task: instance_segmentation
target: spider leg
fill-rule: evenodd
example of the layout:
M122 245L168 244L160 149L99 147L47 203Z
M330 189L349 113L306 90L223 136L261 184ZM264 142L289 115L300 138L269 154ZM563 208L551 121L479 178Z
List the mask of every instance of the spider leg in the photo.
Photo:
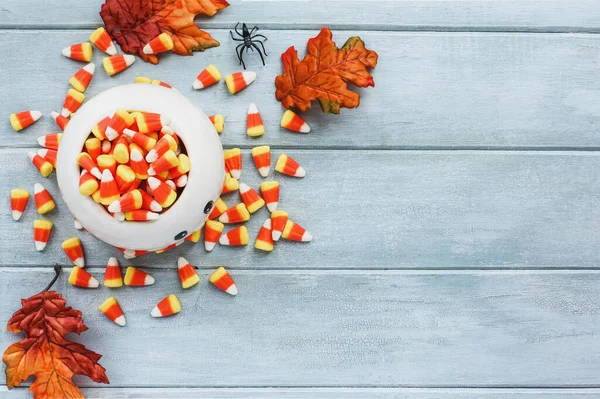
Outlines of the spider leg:
M233 32L231 30L230 33L232 40L237 41L243 41L243 39L236 38L233 36Z
M241 37L243 37L243 36L238 30L239 21L234 28L235 32Z
M251 35L251 39L256 39L254 38L260 37L264 39L266 42L268 39L268 38L261 34L257 34L252 36Z
M268 55L263 43L262 42L257 40L256 43L259 43L262 48L263 51L265 56L269 56Z
M243 60L243 54L244 46L245 45L241 44L236 47L236 52L241 65L243 65L243 68L246 69L245 64Z
M254 32L258 31L258 27L256 26L254 26L250 32L251 36Z
M252 43L251 46L255 48L256 48L256 49L260 56L264 67L265 65L265 63L264 58L262 53L256 44Z

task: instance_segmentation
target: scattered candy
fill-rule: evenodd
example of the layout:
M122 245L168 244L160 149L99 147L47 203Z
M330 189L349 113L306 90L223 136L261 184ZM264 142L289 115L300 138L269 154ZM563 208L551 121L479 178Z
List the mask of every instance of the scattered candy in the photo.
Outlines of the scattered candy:
M130 221L147 221L156 220L161 216L157 213L156 213L145 210L140 209L140 210L129 211L124 213L125 220Z
M123 312L121 308L118 303L114 297L110 297L104 302L100 305L99 310L106 316L115 323L120 326L125 326L126 322Z
M134 122L134 117L130 113L123 109L118 109L109 121L105 130L105 135L108 140L112 141L122 134L124 130L130 127Z
M222 223L228 224L244 222L250 220L250 214L246 207L242 202L228 209L221 215L220 215L218 220Z
M40 184L36 183L34 186L34 198L36 205L37 210L39 214L44 214L54 209L55 207L55 203L52 197L48 191Z
M222 194L224 194L239 190L239 181L233 178L229 172L226 172L226 176L224 184L222 191Z
M119 199L110 204L108 208L108 212L127 212L135 210L141 209L143 203L141 191L136 189L129 192L124 195Z
M171 250L177 247L182 244L185 240L179 240L165 248L155 251L158 254L166 252Z
M51 116L60 129L64 131L69 122L69 119L63 116L59 113L55 111L51 111Z
M101 27L97 29L90 35L89 40L99 49L107 54L112 56L117 54L117 50L110 36L106 31L104 27Z
M227 210L227 206L225 202L220 198L219 197L215 204L213 209L209 215L208 219L212 220L217 218Z
M88 42L84 42L67 47L62 50L62 55L75 60L89 62L92 58L92 45Z
M197 90L205 88L217 83L217 82L221 80L221 75L218 69L213 65L209 65L203 70L202 70L193 83L193 88Z
M63 250L74 265L83 268L85 265L83 250L82 245L79 238L75 237L63 241L62 246Z
M180 303L178 299L174 294L171 294L162 300L155 306L151 312L152 317L158 318L172 315L181 312L181 307Z
M288 213L284 211L280 210L275 210L277 211L272 212L271 216L272 230L272 237L274 241L278 241L282 235L283 232L288 221Z
M249 105L247 113L247 135L251 137L258 137L264 135L264 125L260 114L255 104L253 103Z
M234 296L238 294L238 290L233 280L229 274L224 267L220 267L212 273L209 279L211 283L215 285L216 287L229 294Z
M237 72L226 76L225 80L228 89L231 94L235 94L242 90L255 81L256 77L256 73L249 71L242 72Z
M189 241L195 243L199 242L201 236L202 230L203 229L200 229L195 231L187 237L186 236L186 241Z
M262 177L267 177L270 171L270 165L271 161L270 156L270 146L259 146L252 148L251 153L254 162L257 169Z
M310 133L310 126L299 116L291 110L286 110L283 115L280 123L282 127L286 129L294 132L303 133Z
M221 235L224 228L223 224L219 222L211 220L207 220L205 224L204 230L204 234L205 250L209 252L213 250Z
M52 231L53 223L49 221L45 220L34 220L34 240L35 246L37 251L43 251L48 243L51 232Z
M75 266L72 270L69 277L68 282L72 285L79 287L86 288L98 288L99 284L98 280L91 275L91 274L79 267Z
M111 288L120 288L123 284L121 271L117 259L112 256L108 261L105 271L104 278L104 286Z
M180 257L178 260L178 273L181 284L183 289L189 288L200 282L200 278L197 273L193 266L184 258Z
M130 66L135 62L135 58L133 55L125 54L121 54L103 58L102 64L106 72L110 77L121 72L126 69Z
M271 219L267 219L263 224L257 236L255 243L255 248L264 251L269 252L273 251L274 247L274 241L272 237L271 223Z
M13 219L17 221L21 218L26 208L28 201L30 195L29 192L23 189L12 189L10 193L11 203L11 211Z
M83 152L78 155L76 159L79 165L86 170L96 178L101 179L102 177L102 173L99 168L94 162L90 155L87 153Z
M152 276L134 267L131 266L127 268L124 280L125 285L130 286L146 286L154 284L155 280Z
M280 186L278 181L265 181L260 184L260 188L262 196L265 202L269 212L275 212L277 208L280 194Z
M145 254L149 252L150 251L140 250L123 250L124 258L127 259L132 259Z
M89 63L78 71L70 78L69 82L73 87L76 90L83 93L87 89L93 77L95 70L95 66L93 63Z
M312 235L301 226L290 220L288 220L281 236L283 238L292 241L308 242L312 240Z
M61 113L64 117L68 117L74 112L78 109L85 99L85 95L82 93L74 89L69 89L67 95L65 99Z
M81 195L86 196L90 196L99 189L99 184L98 180L87 171L82 169L79 182L79 190Z
M152 191L152 194L155 199L163 208L167 208L173 204L177 197L177 193L170 187L165 183L153 177L149 177L147 182Z
M43 136L38 137L37 141L39 145L45 148L51 149L54 150L58 150L59 145L62 137L62 133L53 133L51 134L47 134Z
M241 150L238 148L234 148L232 149L224 151L224 157L226 169L231 175L234 178L239 180L241 175L242 165L242 159Z
M217 132L217 133L221 134L223 132L224 128L224 116L221 114L217 114L209 116L209 118L211 122L215 128Z
M254 213L264 206L265 202L254 189L251 188L247 185L243 183L240 183L239 189L242 200L246 206L249 213Z
M307 174L303 167L298 164L294 159L285 154L281 154L276 163L275 170L283 174L295 177L303 177Z
M47 149L46 148L38 150L37 154L50 163L53 167L54 168L56 168L57 155L57 151L55 150Z
M153 39L143 47L144 54L158 54L173 49L174 44L171 37L168 33L164 32L159 35Z
M83 226L75 217L74 220L74 226L77 230L81 230L85 228Z
M28 155L30 159L33 164L38 170L43 177L46 177L50 175L53 170L53 168L51 164L43 158L36 153L32 152L29 152Z
M11 114L9 118L12 127L15 131L19 131L31 125L41 118L42 115L40 111L35 110L31 111L27 110L29 111L24 111L16 113Z
M249 236L247 228L245 226L241 226L231 230L225 234L220 237L219 242L221 245L228 246L246 246L249 242Z
M118 200L120 196L118 187L116 182L110 170L106 169L102 173L102 177L100 185L100 198L101 204L107 206L111 205L114 201Z

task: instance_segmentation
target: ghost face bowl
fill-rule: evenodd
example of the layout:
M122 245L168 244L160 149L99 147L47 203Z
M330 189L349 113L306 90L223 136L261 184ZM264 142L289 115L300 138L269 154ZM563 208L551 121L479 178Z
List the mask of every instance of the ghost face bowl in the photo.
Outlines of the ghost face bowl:
M152 251L164 248L186 237L203 226L214 204L220 195L225 177L222 145L213 125L205 114L187 98L175 90L155 85L141 84L131 84L112 88L99 94L85 103L72 118L64 132L57 155L57 176L59 188L66 205L87 231L108 244L129 250ZM79 191L80 168L76 159L95 124L103 118L112 115L119 107L126 110L159 113L171 118L171 126L185 146L191 165L187 184L174 204L165 210L157 220L144 222L125 221L120 223L90 197L82 196Z

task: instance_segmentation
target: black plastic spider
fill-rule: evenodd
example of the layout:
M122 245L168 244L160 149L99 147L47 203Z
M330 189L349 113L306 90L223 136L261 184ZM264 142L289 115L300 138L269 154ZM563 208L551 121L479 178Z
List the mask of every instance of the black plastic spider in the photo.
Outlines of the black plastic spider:
M246 68L243 58L243 51L245 48L247 53L249 49L253 51L256 49L260 56L264 67L265 63L263 53L264 51L264 56L268 56L263 43L259 38L263 38L265 42L267 39L263 34L255 34L258 30L258 26L255 26L249 31L245 23L242 24L242 30L241 34L238 30L239 21L234 28L235 32L240 38L235 38L232 31L230 31L231 38L235 41L243 42L236 47L236 53L240 62L244 69ZM257 44L257 43L262 47L262 53Z

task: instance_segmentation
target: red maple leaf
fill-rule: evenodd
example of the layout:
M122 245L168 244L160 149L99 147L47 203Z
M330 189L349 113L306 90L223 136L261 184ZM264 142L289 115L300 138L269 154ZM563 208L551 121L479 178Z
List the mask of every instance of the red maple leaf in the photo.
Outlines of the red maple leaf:
M201 14L212 16L229 5L226 0L108 0L102 5L100 14L111 37L116 40L124 52L138 55L143 59L154 64L158 63L157 55L148 55L143 53L143 46L163 32L169 33L172 37L174 44L173 52L182 55L192 55L193 51L203 51L208 48L219 46L219 42L212 38L208 33L201 30L194 24L194 15Z
M364 42L358 37L350 37L339 50L332 40L332 34L329 28L323 28L317 36L308 40L307 47L307 54L301 62L298 57L296 49L292 46L281 56L283 64L283 74L276 77L276 97L285 108L297 108L303 112L311 107L311 100L317 100L320 104L323 112L339 114L340 107L351 108L358 107L360 102L359 94L349 90L347 86L347 81L358 87L374 86L374 80L368 69L376 67L378 56L376 52L365 48Z

